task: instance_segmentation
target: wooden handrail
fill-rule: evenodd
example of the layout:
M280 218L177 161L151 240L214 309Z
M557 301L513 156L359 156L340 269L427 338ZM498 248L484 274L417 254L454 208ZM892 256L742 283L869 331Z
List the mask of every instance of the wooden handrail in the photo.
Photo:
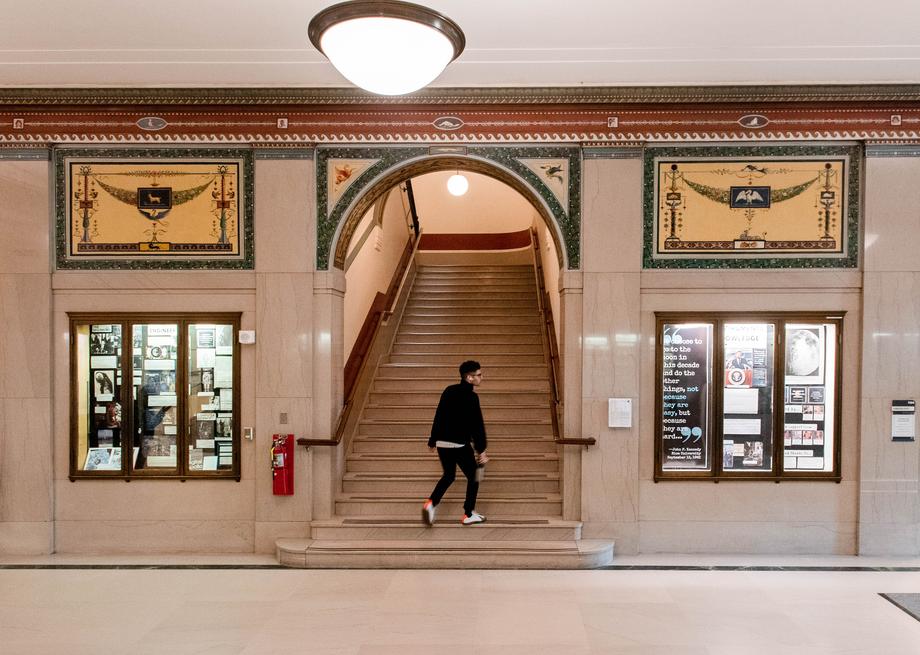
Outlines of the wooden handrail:
M392 315L407 279L411 262L417 252L419 240L411 235L385 294L377 292L370 310L356 341L345 367L344 402L336 422L332 437L328 439L317 439L299 438L296 443L307 448L314 446L337 446L341 441L354 404L357 383L367 365L368 355L380 329L381 324Z
M562 398L558 388L560 358L549 296L545 288L543 268L538 235L536 229L531 228L531 238L534 252L535 270L535 275L538 287L538 306L543 319L543 336L550 382L551 401L553 406L551 414L554 440L558 445L581 445L587 447L596 444L596 439L590 437L584 438L566 437L562 436L563 412Z

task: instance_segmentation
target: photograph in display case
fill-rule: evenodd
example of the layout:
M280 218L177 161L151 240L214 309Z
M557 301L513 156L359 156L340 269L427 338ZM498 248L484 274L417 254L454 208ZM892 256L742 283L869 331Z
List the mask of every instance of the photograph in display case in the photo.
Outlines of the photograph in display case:
M105 326L93 326L94 328L99 327L109 328L109 332L92 332L90 335L90 355L115 355L120 345L118 336L111 331L112 325Z
M785 384L808 385L820 385L824 383L824 375L823 371L825 358L824 337L824 330L822 326L808 326L788 325L786 333L785 368Z
M98 370L93 372L93 387L94 395L97 401L107 401L112 400L115 389L114 382L115 376L113 370Z

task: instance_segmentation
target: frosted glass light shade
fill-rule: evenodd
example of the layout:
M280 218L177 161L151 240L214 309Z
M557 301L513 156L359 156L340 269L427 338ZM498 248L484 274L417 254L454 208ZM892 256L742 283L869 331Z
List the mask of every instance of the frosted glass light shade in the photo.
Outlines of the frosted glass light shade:
M400 95L420 89L432 82L463 49L466 41L458 26L445 17L424 7L396 0L358 0L337 4L319 13L310 23L309 32L310 39L344 77L361 88L382 95Z
M448 191L455 196L462 196L468 191L469 183L466 177L458 173L458 174L453 175L448 179L447 184Z

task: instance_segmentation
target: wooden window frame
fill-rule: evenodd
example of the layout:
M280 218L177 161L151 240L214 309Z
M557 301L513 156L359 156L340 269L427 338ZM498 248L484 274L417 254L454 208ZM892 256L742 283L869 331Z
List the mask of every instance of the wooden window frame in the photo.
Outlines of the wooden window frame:
M776 482L801 480L841 482L842 361L843 332L845 312L793 312L655 312L655 387L654 482L671 481L771 481ZM739 472L737 468L729 472L722 469L723 415L723 376L725 357L723 328L726 323L741 323L745 322L770 322L774 324L774 358L772 387L774 402L772 418L772 470ZM824 385L835 390L832 471L785 471L783 457L785 362L785 334L786 324L809 323L832 323L836 324L835 357L835 380ZM663 325L675 323L706 323L712 325L711 391L708 406L708 443L710 450L711 465L709 471L683 471L663 470L662 434L663 430Z
M70 372L69 477L70 481L112 479L129 481L143 479L195 480L214 479L241 481L240 448L241 444L240 417L240 348L238 338L241 319L241 313L165 313L69 313ZM188 418L186 414L188 402L188 330L190 325L201 323L232 325L234 330L233 357L233 461L231 469L214 471L188 471ZM136 440L134 417L135 404L132 395L133 366L132 355L133 326L137 324L171 324L178 325L177 362L176 366L177 464L175 469L159 470L155 469L127 470L131 463L125 453L131 453ZM78 418L78 356L76 344L77 326L91 324L120 324L122 329L121 386L119 400L122 406L122 427L121 441L122 455L122 469L117 471L84 471L77 468L79 455Z

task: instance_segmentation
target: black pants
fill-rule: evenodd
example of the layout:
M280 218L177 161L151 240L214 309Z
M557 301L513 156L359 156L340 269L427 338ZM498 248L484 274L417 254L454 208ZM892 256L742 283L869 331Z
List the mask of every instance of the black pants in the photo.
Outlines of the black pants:
M475 476L477 465L472 445L468 444L459 448L438 448L437 452L443 469L443 475L437 483L430 497L435 507L439 504L444 494L456 478L456 468L458 465L467 479L467 485L464 509L465 515L470 516L475 508L476 499L479 485Z

